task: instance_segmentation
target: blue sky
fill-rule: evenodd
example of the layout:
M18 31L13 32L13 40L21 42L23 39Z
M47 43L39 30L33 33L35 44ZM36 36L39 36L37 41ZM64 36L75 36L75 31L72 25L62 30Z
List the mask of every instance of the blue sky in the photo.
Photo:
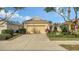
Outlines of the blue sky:
M21 22L25 20L27 20L33 17L38 16L42 19L51 21L55 23L60 23L64 22L63 18L59 15L53 12L50 12L48 13L44 11L44 7L28 7L24 8L24 9L17 12L15 16L16 16L18 17L14 17L12 20ZM74 12L72 8L71 10L71 17L73 20L74 16Z
M50 13L45 12L43 7L27 7L29 8L25 8L24 10L20 10L22 11L18 13L23 16L30 16L31 17L38 16L43 19L48 20L54 22L64 22L63 18L55 13L49 12Z

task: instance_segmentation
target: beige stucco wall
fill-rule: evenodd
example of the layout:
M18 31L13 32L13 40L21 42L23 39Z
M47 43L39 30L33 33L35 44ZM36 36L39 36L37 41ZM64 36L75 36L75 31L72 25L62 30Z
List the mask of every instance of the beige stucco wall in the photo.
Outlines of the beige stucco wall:
M22 28L22 26L18 25L9 24L7 25L8 29L19 30L17 29Z
M24 28L26 28L27 32L32 33L34 33L34 30L39 33L47 33L45 32L46 28L50 25L46 24L24 24Z

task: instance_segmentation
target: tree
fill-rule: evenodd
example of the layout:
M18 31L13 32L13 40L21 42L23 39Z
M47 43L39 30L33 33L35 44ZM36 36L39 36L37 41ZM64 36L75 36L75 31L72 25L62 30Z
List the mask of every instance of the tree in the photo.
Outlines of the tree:
M0 11L3 10L4 10L6 14L4 18L1 18L0 16L1 21L2 19L3 21L0 25L4 24L6 22L10 19L11 19L11 18L16 12L17 11L23 9L25 7L0 7ZM7 15L10 9L11 10L13 11L8 15Z
M73 7L75 15L75 19L77 22L78 18L78 15L79 7Z
M77 12L79 11L79 7L72 7L74 8L75 18L77 21L78 15L77 16L78 13Z
M68 11L66 12L68 12L67 15L68 13L67 17L68 15L68 20L70 20L70 15L71 9L72 8L68 7Z
M47 7L45 9L46 12L54 12L56 13L59 15L64 19L64 21L70 21L70 12L71 12L71 8L70 7L59 7L59 8L56 8L56 7ZM68 25L70 31L71 30L71 25ZM66 13L67 10L67 13ZM66 15L66 14L68 14Z
M44 10L47 12L54 12L61 16L64 20L64 21L68 21L65 19L69 18L64 14L67 12L65 12L67 8L65 7L58 7L60 8L52 7L46 7Z
M51 32L52 30L52 21L49 21L49 28Z

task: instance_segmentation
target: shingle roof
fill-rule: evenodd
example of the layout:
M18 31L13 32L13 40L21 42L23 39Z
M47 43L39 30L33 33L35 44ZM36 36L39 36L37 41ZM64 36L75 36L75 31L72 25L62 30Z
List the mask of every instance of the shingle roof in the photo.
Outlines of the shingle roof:
M46 24L50 23L46 20L43 20L39 18L35 17L37 18L33 18L24 22L27 24Z
M29 20L24 23L28 24L48 24L49 22L45 20Z

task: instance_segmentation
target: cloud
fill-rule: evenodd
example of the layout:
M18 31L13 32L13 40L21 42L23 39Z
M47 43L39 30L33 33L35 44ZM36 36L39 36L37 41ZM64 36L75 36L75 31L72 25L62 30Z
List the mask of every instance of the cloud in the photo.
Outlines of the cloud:
M4 10L1 10L0 13L0 17L3 18L4 18L6 14Z
M33 17L27 16L25 16L24 19L27 20L31 19Z
M31 19L33 17L28 16L24 16L20 15L17 11L11 18L10 21L14 21L23 22L23 21ZM6 14L4 10L1 10L0 15L0 17L5 18ZM12 12L10 10L7 14L8 17Z
M1 18L5 18L6 15L8 16L13 12L10 11L9 10L7 14L6 13L5 10L1 10L0 12L0 16Z
M18 17L16 18L20 17L20 15L16 13L10 18L15 18Z

